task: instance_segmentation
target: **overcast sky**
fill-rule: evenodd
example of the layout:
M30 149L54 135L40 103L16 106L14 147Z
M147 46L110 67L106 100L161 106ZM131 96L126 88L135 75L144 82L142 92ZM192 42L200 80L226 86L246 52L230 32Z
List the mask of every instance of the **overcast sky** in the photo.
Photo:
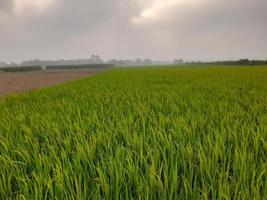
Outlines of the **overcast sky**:
M213 60L247 58L267 59L267 0L0 0L0 61L21 61L25 59L57 59L88 58L92 54L98 54L105 59L114 58L148 58L167 60L178 58L197 60Z

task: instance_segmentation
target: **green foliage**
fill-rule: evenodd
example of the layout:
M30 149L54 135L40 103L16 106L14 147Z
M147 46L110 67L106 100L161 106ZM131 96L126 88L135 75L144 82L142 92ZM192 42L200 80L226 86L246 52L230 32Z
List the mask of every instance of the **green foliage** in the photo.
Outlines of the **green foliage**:
M267 68L261 67L211 67L203 68L185 67L177 68L115 69L90 78L23 95L4 98L0 103L0 199L189 199L267 199Z
M40 66L19 66L15 67L0 67L0 71L5 72L16 72L31 71L37 71L42 70L42 67Z

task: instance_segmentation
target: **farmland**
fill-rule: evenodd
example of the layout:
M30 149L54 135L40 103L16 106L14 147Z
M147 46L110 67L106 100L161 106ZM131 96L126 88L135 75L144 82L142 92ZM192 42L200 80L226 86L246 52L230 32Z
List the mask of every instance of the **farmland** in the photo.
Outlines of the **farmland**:
M14 94L24 92L26 92L55 85L63 83L67 81L76 80L85 77L91 76L101 71L87 70L42 70L38 71L33 72L33 71L28 72L20 71L18 72L0 73L0 97L4 95L10 94Z
M267 199L267 67L221 67L189 67L114 69L91 77L54 87L16 96L6 97L0 100L0 199L189 199Z

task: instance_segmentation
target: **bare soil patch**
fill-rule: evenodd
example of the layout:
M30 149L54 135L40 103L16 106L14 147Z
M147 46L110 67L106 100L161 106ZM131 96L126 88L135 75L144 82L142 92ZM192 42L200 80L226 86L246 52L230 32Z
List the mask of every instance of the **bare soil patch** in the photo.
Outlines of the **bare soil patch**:
M68 70L60 71L62 70L59 71L47 71L29 72L7 73L0 73L0 96L4 95L29 91L39 88L43 88L52 86L65 82L65 81L76 80L93 75L97 72L85 70Z

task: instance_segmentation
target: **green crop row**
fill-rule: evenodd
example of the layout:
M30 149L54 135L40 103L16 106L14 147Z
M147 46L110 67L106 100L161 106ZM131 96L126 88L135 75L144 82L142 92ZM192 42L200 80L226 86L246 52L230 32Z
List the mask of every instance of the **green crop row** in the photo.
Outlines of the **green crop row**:
M187 67L173 68L154 68L114 69L83 80L72 82L48 89L5 98L0 101L0 199L166 199L241 199L267 199L267 67Z

